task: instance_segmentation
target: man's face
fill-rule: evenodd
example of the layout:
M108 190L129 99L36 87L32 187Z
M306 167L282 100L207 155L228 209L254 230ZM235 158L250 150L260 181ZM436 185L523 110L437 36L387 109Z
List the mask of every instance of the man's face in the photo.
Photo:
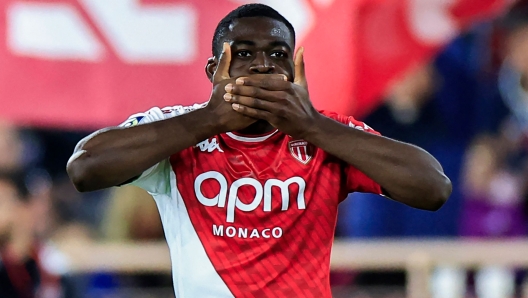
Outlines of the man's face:
M230 71L230 76L235 77L246 76L252 74L284 74L293 82L294 68L293 58L294 44L293 36L290 31L282 22L266 17L252 17L250 18L242 18L234 21L229 28L230 30L226 36L225 41L230 43L232 56Z

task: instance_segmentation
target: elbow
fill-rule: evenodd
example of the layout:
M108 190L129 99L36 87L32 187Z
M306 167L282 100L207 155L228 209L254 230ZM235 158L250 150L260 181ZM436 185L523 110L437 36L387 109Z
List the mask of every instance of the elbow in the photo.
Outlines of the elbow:
M452 184L449 178L442 173L441 176L434 184L434 185L430 191L429 199L429 203L426 209L430 211L437 211L446 203L452 192Z
M76 190L80 192L88 192L103 189L105 185L104 175L105 169L100 166L105 164L87 148L88 141L92 140L96 136L101 133L106 131L108 129L103 129L92 134L79 142L76 147L74 152L68 161L66 166L66 170L69 177ZM95 147L92 144L90 147Z
M86 155L81 157L82 153L75 153L70 159L67 164L66 169L68 175L72 183L78 192L86 192L98 190L102 188L98 183L97 174L93 167L89 164L94 164L88 160Z
M95 191L118 185L125 181L115 181L115 179L110 179L111 175L108 172L108 167L104 167L102 161L93 158L88 153L84 154L86 152L82 152L79 154L77 153L73 155L67 163L66 170L69 177L76 190L80 192L86 192Z
M67 162L66 169L67 174L77 191L82 192L86 192L91 190L87 187L89 179L88 180L89 172L86 163L86 159L89 155L87 151L83 148L85 144L85 140L81 140L77 145L74 152Z
M87 192L92 190L88 186L88 173L87 168L83 166L81 162L77 161L72 161L67 164L66 170L69 177L76 190L80 192Z

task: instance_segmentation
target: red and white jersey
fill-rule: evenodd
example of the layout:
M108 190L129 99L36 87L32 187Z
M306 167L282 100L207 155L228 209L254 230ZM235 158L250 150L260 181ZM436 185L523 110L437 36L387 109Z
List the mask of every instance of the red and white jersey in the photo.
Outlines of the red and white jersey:
M133 183L152 194L158 206L171 256L176 297L331 297L329 274L330 255L336 223L338 205L351 192L368 192L381 194L380 186L360 171L303 140L293 138L277 130L258 137L249 137L231 133L220 134L175 154L146 171ZM145 113L134 115L121 126L127 126L152 122L179 115L204 106L196 105L191 107L154 108ZM376 133L364 123L333 113L321 112L325 115L349 126Z

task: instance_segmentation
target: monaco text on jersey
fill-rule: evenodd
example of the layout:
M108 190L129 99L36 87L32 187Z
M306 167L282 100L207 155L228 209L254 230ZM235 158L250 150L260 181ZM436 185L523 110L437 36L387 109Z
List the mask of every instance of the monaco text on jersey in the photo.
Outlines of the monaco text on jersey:
M267 179L263 185L256 179L247 177L236 180L229 186L226 178L221 173L214 171L208 171L196 177L194 185L195 194L199 202L204 205L209 207L216 206L222 208L226 207L226 199L227 201L227 208L226 223L235 223L235 210L237 209L246 212L252 211L258 208L264 200L262 210L269 213L272 209L272 187L278 187L281 194L282 211L288 210L290 202L290 193L289 186L295 184L298 186L297 203L297 208L301 210L306 208L305 203L305 193L306 183L303 178L296 176L282 181L278 179ZM220 186L218 194L210 198L206 197L202 192L201 186L203 182L210 179L215 180ZM244 203L238 196L238 190L243 186L252 186L255 190L255 195L252 202L248 204Z
M263 238L267 239L272 238L280 238L283 234L283 230L279 227L258 229L256 228L247 228L230 226L218 225L213 224L212 229L214 236L218 236L223 237L224 235L230 238L242 238L244 239Z

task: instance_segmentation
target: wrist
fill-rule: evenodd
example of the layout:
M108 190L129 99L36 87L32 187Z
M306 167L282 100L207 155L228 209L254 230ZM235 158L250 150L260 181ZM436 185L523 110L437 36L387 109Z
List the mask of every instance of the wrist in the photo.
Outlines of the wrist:
M311 143L312 143L320 138L320 136L324 134L324 125L325 120L328 120L328 118L318 112L315 112L315 114L313 118L307 126L306 124L306 129L305 129L300 137L301 138Z
M198 143L215 135L219 134L223 132L218 120L215 114L209 111L206 107L199 109L187 114L190 120L188 123L187 129L193 133L197 143Z

